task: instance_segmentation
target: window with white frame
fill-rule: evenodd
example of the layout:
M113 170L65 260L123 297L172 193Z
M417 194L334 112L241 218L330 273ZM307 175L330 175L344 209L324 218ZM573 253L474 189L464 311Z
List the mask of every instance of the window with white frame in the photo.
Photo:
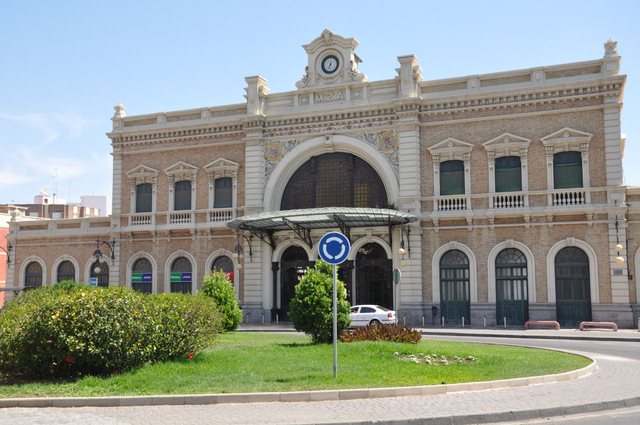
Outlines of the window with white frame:
M130 184L130 213L147 213L155 211L157 180L159 172L152 168L141 165L126 173Z
M547 159L547 177L549 190L560 189L590 187L589 176L589 157L588 150L592 134L569 128L564 128L541 139L545 147Z
M508 133L505 133L484 143L483 146L487 152L489 173L489 193L504 192L513 192L528 191L528 179L527 164L528 146L532 140Z
M196 202L196 193L195 195L197 176L199 168L183 162L179 162L165 170L169 181L169 211L196 210L195 200Z
M473 145L453 138L449 138L436 144L428 149L432 155L434 175L434 196L443 196L459 194L470 194L470 161Z
M207 172L209 180L209 208L234 208L237 204L237 180L239 167L238 163L223 158L219 158L204 167Z

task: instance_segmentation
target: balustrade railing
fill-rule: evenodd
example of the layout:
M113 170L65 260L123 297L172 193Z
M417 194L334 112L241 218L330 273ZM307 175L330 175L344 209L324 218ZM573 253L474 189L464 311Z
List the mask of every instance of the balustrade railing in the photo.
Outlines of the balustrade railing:
M219 208L221 209L214 209L208 211L208 222L213 223L227 222L235 218L235 209L232 208L226 209Z
M489 207L496 209L519 208L523 207L528 206L528 196L521 193L496 193L490 195L490 203Z
M129 216L129 226L145 226L152 225L156 222L154 221L155 215L152 213L137 213Z
M170 212L168 222L170 224L186 224L193 223L193 215L192 211L178 211L174 212Z
M556 190L550 193L549 194L549 202L548 200L550 206L560 206L583 205L590 203L590 193L584 189L580 188L576 189Z
M453 211L466 210L470 207L469 202L466 196L445 196L441 197L434 198L434 207L435 211Z

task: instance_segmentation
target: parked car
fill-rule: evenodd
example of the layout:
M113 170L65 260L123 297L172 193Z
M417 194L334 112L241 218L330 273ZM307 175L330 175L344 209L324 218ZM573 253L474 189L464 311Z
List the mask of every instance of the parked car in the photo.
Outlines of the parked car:
M357 305L351 307L349 316L351 320L351 326L355 327L358 326L364 326L383 323L384 324L396 324L396 312L378 305Z

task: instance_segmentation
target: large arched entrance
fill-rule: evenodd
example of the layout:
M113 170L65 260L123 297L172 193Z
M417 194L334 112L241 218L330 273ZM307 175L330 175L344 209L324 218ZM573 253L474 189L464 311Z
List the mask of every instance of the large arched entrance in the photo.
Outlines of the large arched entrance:
M359 157L349 153L340 152L324 154L311 158L298 169L289 180L285 188L282 199L280 209L285 210L328 207L357 207L384 208L387 203L387 196L385 188L380 177L370 164Z
M390 309L394 309L393 285L392 280L392 260L387 258L387 254L383 247L376 243L367 243L360 248L356 256L356 285L355 304L376 304Z
M291 246L285 250L281 258L280 271L281 269L280 288L280 320L289 320L288 314L290 310L290 300L295 297L295 287L306 270L307 267L312 267L314 263L309 261L306 251L301 246Z
M577 326L583 321L591 321L592 317L589 264L589 259L586 253L578 247L566 247L559 251L555 258L556 309L557 321L563 326Z

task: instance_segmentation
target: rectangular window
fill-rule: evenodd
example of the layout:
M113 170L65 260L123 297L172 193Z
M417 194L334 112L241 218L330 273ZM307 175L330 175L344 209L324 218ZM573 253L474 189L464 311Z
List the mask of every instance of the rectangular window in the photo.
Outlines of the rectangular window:
M152 212L152 183L144 183L136 186L136 213Z
M220 178L215 180L214 197L214 208L232 208L232 178L226 177L224 178Z
M582 172L582 161L580 152L562 152L554 155L554 189L578 188L583 187Z
M187 210L191 210L191 181L180 181L175 183L174 204L174 211Z
M510 156L506 157L502 157L495 160L495 188L496 192L513 192L522 190L522 182L521 161L520 157Z
M465 186L464 165L463 161L445 161L440 164L440 195L443 196L465 194Z

